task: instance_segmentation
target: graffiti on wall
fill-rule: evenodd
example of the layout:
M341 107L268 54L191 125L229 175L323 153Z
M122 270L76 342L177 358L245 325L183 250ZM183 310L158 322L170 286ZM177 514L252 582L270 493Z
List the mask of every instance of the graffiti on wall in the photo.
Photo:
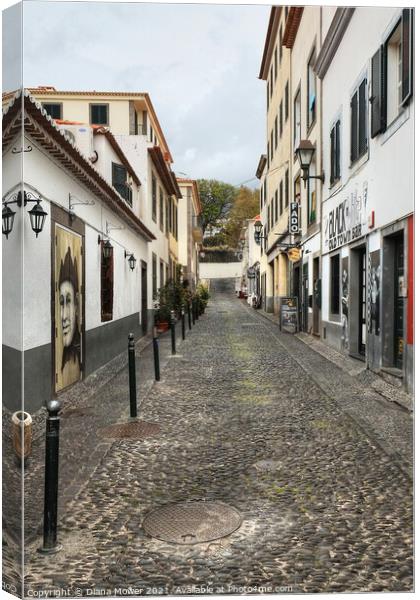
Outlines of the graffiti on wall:
M377 336L380 334L380 281L381 277L380 266L380 249L370 253L370 314L369 333L373 334Z
M342 260L341 277L341 295L342 315L341 320L342 326L341 345L343 350L348 350L349 346L348 332L349 296L349 278L348 257L344 257Z

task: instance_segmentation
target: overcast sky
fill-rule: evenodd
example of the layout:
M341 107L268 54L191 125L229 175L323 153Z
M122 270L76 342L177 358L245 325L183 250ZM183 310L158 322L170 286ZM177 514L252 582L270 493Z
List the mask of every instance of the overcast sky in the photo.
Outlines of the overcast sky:
M270 9L268 5L253 5L146 4L91 2L32 2L24 2L24 86L51 85L64 90L91 90L142 91L149 92L173 156L175 172L183 172L193 178L217 178L236 185L254 177L260 154L264 152L265 122L265 84L258 77Z

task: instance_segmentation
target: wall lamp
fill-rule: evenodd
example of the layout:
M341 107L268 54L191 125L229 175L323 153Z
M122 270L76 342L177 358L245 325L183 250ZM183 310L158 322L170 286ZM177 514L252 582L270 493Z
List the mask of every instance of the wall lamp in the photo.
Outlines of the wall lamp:
M134 254L126 251L124 251L124 257L127 258L128 256L128 260L130 268L133 271L135 268L136 263L136 259L134 256Z
M15 212L10 208L9 204L17 204L18 207L25 206L29 202L36 202L35 206L29 211L30 220L32 229L38 238L38 234L42 231L47 213L40 204L42 198L38 197L34 197L31 192L21 191L21 190L12 196L10 200L3 202L2 217L2 232L8 240L8 235L12 232L14 223Z
M261 243L261 241L266 239L266 237L262 233L263 226L261 221L260 220L256 220L254 224L254 237L255 241L259 246Z
M295 153L299 161L302 172L302 180L306 183L310 179L319 179L323 184L325 179L324 172L320 175L310 175L309 172L310 166L315 150L315 146L308 140L301 140L299 146L296 148Z
M104 259L108 259L112 256L113 247L109 240L105 239L100 237L102 236L98 235L98 246L101 242L103 243L102 250L103 257Z

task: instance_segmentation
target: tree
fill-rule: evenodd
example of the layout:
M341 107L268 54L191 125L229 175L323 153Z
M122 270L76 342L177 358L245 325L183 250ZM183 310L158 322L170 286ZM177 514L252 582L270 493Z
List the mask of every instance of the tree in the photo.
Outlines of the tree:
M197 181L202 209L202 223L203 233L210 226L216 226L221 219L226 218L233 203L236 194L236 190L234 186L214 179L210 180L200 179Z
M229 247L236 248L238 245L240 234L246 220L254 217L259 214L260 209L259 202L259 191L243 186L236 191L236 193L233 205L229 211L228 220L224 228L224 232L226 237L226 241Z

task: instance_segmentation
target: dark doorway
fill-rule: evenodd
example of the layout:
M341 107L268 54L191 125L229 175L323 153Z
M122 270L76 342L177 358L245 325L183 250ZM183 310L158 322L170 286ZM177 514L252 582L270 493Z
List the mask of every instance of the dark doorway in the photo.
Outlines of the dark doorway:
M301 300L302 310L302 330L307 333L308 327L308 283L309 285L308 276L308 263L304 263L302 269L302 292L301 296L302 302Z
M361 356L365 356L366 350L366 274L366 247L360 250L359 261L359 320L358 343L358 351Z
M402 369L403 365L404 337L404 252L404 240L403 236L398 236L395 240L395 256L394 260L395 268L395 279L394 288L395 292L394 307L394 363L396 368Z
M147 264L143 261L141 261L141 317L142 331L143 335L147 335L147 323L148 319L147 308Z
M315 335L319 335L319 323L320 295L318 292L318 286L320 285L319 276L319 258L315 258L313 261L313 303L312 307L313 313L313 326L312 333Z
M300 264L293 267L292 291L292 296L298 298L298 303L299 323L299 327L301 328L302 319L301 310L302 305L301 301L300 284Z

